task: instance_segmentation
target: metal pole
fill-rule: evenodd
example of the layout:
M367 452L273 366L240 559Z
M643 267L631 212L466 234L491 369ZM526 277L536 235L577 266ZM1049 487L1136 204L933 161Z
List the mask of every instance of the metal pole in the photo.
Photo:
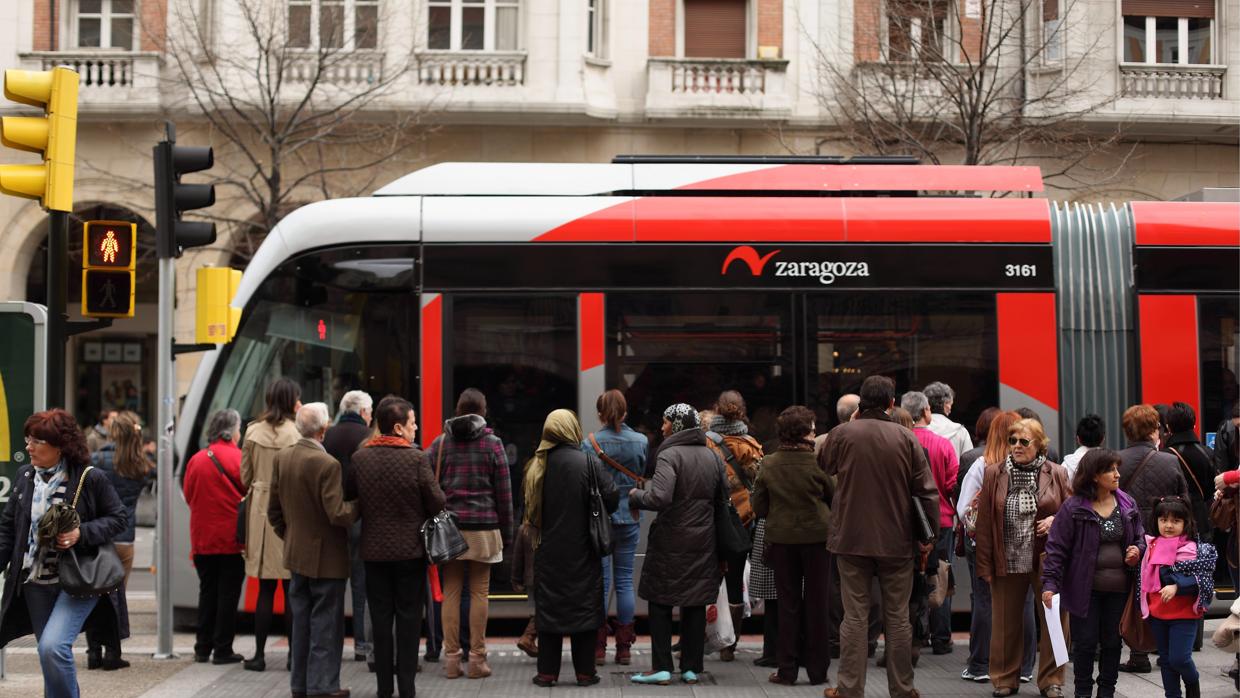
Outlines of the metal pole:
M157 472L158 495L157 502L156 543L157 646L154 658L159 659L173 659L173 641L172 564L171 514L174 490L174 402L175 368L173 352L175 258L167 257L158 259L159 284L158 349L157 353L158 371L157 389L158 393L157 425L159 429Z
M46 283L46 297L48 309L46 355L46 402L47 408L63 407L65 399L65 376L67 269L68 260L67 241L68 213L51 209L49 213L49 226Z

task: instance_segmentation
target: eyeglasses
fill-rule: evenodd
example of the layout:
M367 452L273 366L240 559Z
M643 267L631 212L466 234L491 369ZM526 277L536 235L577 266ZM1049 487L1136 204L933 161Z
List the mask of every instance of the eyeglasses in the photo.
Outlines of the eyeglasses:
M1008 444L1013 447L1019 443L1022 447L1027 447L1031 445L1032 441L1031 439L1020 438L1014 437L1008 437Z
M32 446L41 446L48 445L48 441L32 437L26 436L24 440L26 447L28 448Z

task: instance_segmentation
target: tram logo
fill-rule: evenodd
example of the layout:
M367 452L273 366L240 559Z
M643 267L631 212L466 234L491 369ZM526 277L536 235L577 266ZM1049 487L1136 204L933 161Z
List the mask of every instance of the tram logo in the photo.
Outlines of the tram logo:
M725 275L733 262L739 260L746 264L752 275L756 277L761 276L764 269L769 260L779 253L779 249L762 256L752 247L747 245L734 248L724 260L721 270L721 275Z

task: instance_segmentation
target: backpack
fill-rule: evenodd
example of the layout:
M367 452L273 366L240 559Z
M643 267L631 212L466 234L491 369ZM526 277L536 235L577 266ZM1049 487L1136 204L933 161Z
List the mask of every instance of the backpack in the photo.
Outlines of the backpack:
M763 456L762 446L750 435L724 436L712 431L706 431L708 445L718 452L723 459L730 479L734 478L740 483L740 487L730 488L730 499L743 525L749 527L755 518L750 501L750 495L753 490L753 480L749 474L748 469L756 470Z

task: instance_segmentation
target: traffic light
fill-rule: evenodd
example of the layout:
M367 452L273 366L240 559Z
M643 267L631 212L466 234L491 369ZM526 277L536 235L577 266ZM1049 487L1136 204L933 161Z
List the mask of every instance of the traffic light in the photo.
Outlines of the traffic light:
M176 145L173 131L170 125L168 138L154 147L157 226L158 231L157 256L162 259L178 257L183 249L212 244L216 238L215 224L211 222L181 220L183 212L212 206L215 201L214 185L205 184L183 184L180 180L182 175L207 170L213 166L213 149L209 147Z
M9 147L42 154L44 162L40 165L0 165L0 193L41 200L44 207L50 210L71 212L73 200L74 167L79 76L72 69L58 67L48 71L5 70L4 94L7 99L31 106L44 108L46 117L8 116L0 118L0 142Z
M196 342L200 344L221 344L230 342L235 335L242 310L232 307L231 303L236 294L242 275L240 271L225 267L204 267L197 269L196 319Z
M83 227L82 297L81 310L83 316L113 318L132 317L134 312L134 298L136 255L136 223L116 221L86 221Z

